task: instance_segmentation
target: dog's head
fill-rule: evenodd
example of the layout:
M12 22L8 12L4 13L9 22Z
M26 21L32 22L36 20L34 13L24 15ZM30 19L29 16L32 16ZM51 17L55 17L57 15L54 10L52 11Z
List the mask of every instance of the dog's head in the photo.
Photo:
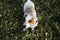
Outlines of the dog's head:
M38 26L37 25L35 25L39 23L35 21L38 21L33 17L29 15L25 17L25 21L23 25L23 26L27 28L32 27Z

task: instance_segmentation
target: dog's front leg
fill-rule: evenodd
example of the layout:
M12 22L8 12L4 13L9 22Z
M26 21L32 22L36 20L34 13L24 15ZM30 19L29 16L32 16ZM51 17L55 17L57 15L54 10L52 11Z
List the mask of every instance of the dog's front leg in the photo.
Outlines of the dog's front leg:
M26 28L24 28L23 31L26 31Z
M22 30L25 31L26 31L26 29L30 28L28 27L27 27Z
M34 28L31 29L34 30Z

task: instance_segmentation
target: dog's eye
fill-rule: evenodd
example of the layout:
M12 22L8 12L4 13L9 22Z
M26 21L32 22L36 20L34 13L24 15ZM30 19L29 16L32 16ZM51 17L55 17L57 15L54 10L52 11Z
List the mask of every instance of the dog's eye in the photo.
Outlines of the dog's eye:
M30 19L29 22L32 22Z
M36 23L38 22L37 20Z

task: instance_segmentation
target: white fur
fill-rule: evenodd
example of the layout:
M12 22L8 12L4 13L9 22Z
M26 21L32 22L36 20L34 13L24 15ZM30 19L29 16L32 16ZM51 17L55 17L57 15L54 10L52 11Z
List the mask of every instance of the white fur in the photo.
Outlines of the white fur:
M35 6L33 2L29 0L27 0L27 1L24 5L24 12L25 12L27 8L31 7L35 8Z
M24 31L28 28L32 28L33 31L34 29L38 24L38 19L36 15L35 7L34 3L30 0L26 0L28 1L24 4L24 13L25 21L23 25L27 25L26 26L23 30ZM32 25L30 25L28 21L32 19L33 17L34 19L34 24ZM26 15L28 16L25 16ZM36 23L36 21L37 21L37 22Z

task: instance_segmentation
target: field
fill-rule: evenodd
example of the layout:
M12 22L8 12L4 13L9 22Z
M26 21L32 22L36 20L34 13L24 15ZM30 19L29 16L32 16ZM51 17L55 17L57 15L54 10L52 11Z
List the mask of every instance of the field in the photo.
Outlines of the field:
M31 29L28 29L24 32L22 31L24 27L23 26L24 20L23 13L24 15L23 10L24 2L25 4L26 0L0 0L0 40L60 40L60 0L32 0L35 4L35 8L37 13L38 19L39 24L38 25L33 32Z

